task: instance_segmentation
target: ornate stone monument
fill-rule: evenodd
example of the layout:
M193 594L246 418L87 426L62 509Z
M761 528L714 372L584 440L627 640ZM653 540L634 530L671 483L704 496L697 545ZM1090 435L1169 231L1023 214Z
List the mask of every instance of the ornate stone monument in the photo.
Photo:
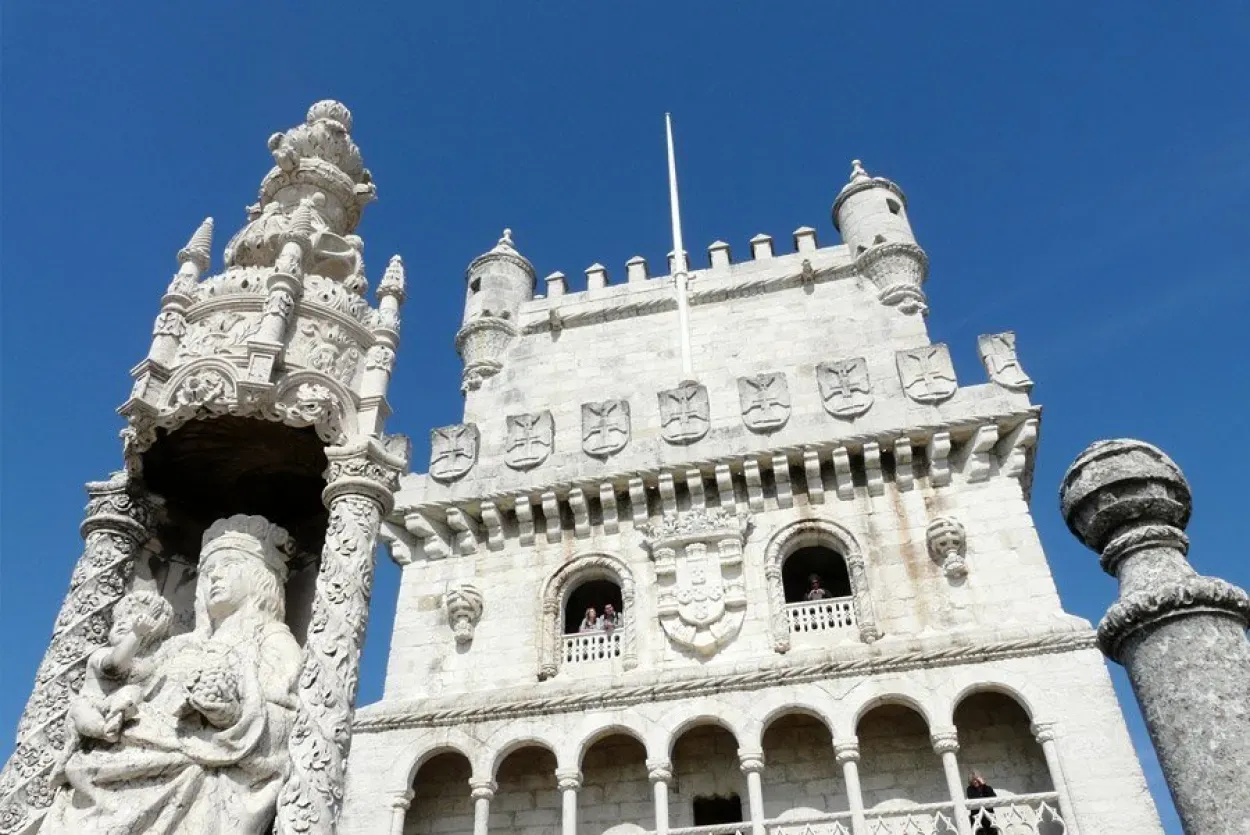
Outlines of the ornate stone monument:
M1225 581L1200 575L1186 561L1189 542L1183 530L1191 517L1191 489L1177 465L1158 448L1139 441L1122 439L1095 443L1078 456L1065 475L1060 495L1063 513L1071 532L1100 555L1101 567L1120 581L1119 597L1099 625L1098 636L1104 654L1126 667L1187 835L1225 835L1250 831L1250 646L1246 632L1250 622L1250 595Z
M335 101L315 103L303 123L268 140L274 161L245 224L225 248L223 269L209 276L214 222L204 221L178 256L180 266L164 296L148 356L133 370L134 389L122 408L124 470L87 487L90 500L82 530L86 542L19 729L16 749L0 777L0 833L286 833L330 833L339 812L378 528L408 461L407 441L383 434L406 280L402 262L393 257L378 286L376 308L367 301L362 241L353 232L376 190L351 135L351 112Z

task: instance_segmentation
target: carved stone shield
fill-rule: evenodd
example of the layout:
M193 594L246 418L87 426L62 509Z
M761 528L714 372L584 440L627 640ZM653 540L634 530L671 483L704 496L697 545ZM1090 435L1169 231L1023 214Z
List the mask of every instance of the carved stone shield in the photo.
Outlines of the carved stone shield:
M475 464L478 456L480 443L479 430L474 423L466 423L437 428L431 431L431 460L429 473L435 480L445 482L457 479L466 474Z
M753 431L770 431L780 428L788 421L791 411L791 402L785 375L781 373L768 373L738 379L738 387L743 420L745 425Z
M947 346L942 343L896 352L896 363L903 389L909 398L918 403L933 404L947 400L954 394L958 386Z
M708 392L705 386L692 382L686 382L673 389L658 392L661 421L661 435L667 442L676 444L693 442L705 437L710 425L710 409Z
M842 419L852 419L866 413L874 403L866 360L860 356L852 359L822 363L816 366L817 382L824 407L829 414Z
M1015 333L1010 331L996 334L982 335L978 337L978 347L981 358L991 381L1011 391L1028 391L1034 383L1023 369L1017 355Z
M505 453L505 463L511 468L521 470L533 468L544 462L549 456L553 448L554 438L554 422L550 410L534 414L513 415L507 417L507 439Z
M627 445L631 437L630 410L628 400L614 399L600 402L582 404L582 447L587 454L596 457L606 457L618 452Z

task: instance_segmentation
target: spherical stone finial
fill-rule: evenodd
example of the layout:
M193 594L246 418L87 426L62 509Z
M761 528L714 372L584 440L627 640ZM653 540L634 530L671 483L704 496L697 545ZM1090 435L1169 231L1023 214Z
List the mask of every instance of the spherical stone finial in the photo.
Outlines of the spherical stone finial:
M306 123L310 125L321 119L329 120L340 124L345 131L350 132L352 128L352 113L343 103L329 99L315 102L309 109L306 116Z
M1101 552L1114 536L1125 528L1148 524L1168 525L1183 530L1190 518L1192 504L1189 486L1180 469L1161 449L1147 443L1130 438L1095 442L1079 455L1065 474L1060 491L1061 511L1069 528L1076 537L1093 550Z
M850 179L851 182L869 179L869 176L865 169L861 160L856 159L852 161L852 169Z

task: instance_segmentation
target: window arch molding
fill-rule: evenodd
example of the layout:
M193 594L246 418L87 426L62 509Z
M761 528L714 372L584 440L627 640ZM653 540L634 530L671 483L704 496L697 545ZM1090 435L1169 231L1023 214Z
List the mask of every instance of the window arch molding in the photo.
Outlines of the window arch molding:
M865 559L856 539L846 528L829 520L819 519L802 519L784 526L773 535L766 546L764 557L764 569L769 606L770 626L775 652L786 653L791 647L790 627L786 616L782 566L787 557L802 547L823 546L837 552L846 563L860 638L868 644L876 640L883 634L877 626L868 586Z
M608 553L591 553L577 556L557 568L548 578L543 586L541 609L541 633L539 637L539 680L544 680L557 675L560 661L559 645L563 634L564 607L570 593L582 581L598 579L612 579L620 585L622 599L622 664L625 669L633 669L638 663L636 641L635 609L636 587L633 573L622 559Z

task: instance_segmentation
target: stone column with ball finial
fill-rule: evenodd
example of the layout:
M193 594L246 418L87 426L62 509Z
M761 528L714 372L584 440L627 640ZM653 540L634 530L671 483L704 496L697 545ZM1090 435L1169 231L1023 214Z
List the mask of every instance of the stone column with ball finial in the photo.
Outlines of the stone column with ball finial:
M1197 574L1187 561L1188 539L1183 531L1191 516L1191 489L1177 465L1158 448L1133 439L1096 442L1078 456L1065 475L1060 493L1062 512L1072 533L1101 556L1102 568L1119 580L1119 594L1098 627L1101 650L1127 671L1187 835L1222 835L1250 831L1250 683L1250 642L1245 631L1250 623L1250 595L1225 581Z

